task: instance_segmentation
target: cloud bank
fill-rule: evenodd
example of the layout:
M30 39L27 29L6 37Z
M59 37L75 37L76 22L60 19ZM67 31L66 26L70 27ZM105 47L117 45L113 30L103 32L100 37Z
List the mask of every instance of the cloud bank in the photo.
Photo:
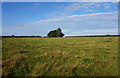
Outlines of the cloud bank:
M97 35L104 34L118 34L118 20L117 16L118 18L118 13L116 12L112 12L110 13L101 13L89 14L79 15L75 15L63 17L61 17L53 19L44 20L40 20L36 22L28 24L21 24L23 25L19 24L5 25L3 25L3 36L4 35L13 35L11 34L20 35L40 35L44 36L50 31L58 28L58 27L62 28L63 32L66 36L71 36L88 35L94 35L99 34ZM4 26L5 26L7 27L4 28ZM10 30L12 31L9 31Z

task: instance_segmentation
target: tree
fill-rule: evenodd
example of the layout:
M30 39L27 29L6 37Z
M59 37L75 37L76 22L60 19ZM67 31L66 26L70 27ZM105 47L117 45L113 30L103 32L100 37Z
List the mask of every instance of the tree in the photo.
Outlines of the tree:
M14 35L11 36L14 37Z
M62 31L61 28L59 28L55 31L57 31L57 37L63 37L65 35L60 31Z
M62 31L61 28L56 29L58 30L51 31L46 35L49 37L63 37L65 35L60 31Z
M51 31L47 34L48 36L49 37L57 37L56 34L56 30L52 31Z

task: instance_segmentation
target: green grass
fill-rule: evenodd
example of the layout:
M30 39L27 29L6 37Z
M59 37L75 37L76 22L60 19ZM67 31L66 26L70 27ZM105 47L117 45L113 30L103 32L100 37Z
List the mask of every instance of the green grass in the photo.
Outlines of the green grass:
M67 38L3 38L2 41L2 63L3 67L2 72L3 70L3 76L117 76L118 74L118 37L69 37ZM112 40L109 39L111 38Z

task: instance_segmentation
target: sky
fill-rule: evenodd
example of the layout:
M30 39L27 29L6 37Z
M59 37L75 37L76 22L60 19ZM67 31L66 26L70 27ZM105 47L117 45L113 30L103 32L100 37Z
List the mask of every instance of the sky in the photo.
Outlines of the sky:
M73 36L92 35L104 35L109 34L114 35L118 34L118 2L3 2L2 5L2 35L8 36L9 35L15 35L20 36L20 35L24 36L29 35L29 36L33 35L38 36L47 36L47 33L52 30L54 30L58 28L61 28L63 33L66 35L64 36Z
M3 2L119 2L119 0L0 0Z

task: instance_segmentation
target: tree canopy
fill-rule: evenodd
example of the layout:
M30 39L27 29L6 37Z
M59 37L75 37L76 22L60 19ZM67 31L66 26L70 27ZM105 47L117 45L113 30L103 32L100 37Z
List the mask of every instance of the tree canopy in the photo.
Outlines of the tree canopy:
M63 37L64 35L62 32L61 28L56 29L58 30L51 31L46 35L49 37Z

